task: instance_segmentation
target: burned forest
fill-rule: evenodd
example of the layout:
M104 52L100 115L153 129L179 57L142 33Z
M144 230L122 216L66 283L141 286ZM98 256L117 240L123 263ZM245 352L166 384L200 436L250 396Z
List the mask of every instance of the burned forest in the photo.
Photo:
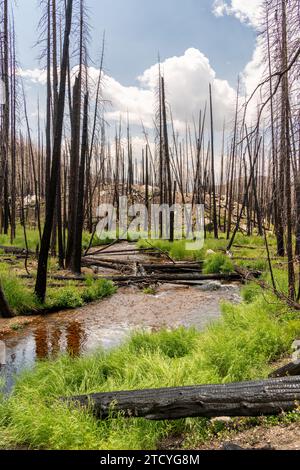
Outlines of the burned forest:
M27 8L13 1L0 0L0 449L57 450L144 450L153 448L165 451L233 449L299 450L300 344L300 4L299 0L204 1L202 6L183 6L182 0L175 0L177 14L191 26L178 37L174 12L165 4L158 21L156 6L129 0L109 6L103 0L29 0ZM160 30L160 20L169 26L168 32ZM153 27L144 31L147 15ZM197 42L183 54L183 46ZM278 429L285 429L285 440Z

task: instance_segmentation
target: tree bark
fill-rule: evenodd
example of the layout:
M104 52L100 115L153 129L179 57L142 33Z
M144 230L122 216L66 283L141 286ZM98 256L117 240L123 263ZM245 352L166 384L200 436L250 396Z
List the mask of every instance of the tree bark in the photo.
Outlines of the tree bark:
M209 418L223 416L252 416L275 415L296 409L300 398L300 377L250 382L236 383L221 385L210 385L172 388L104 393L65 398L62 400L88 408L98 419L105 419L109 417L116 417L120 411L125 418L141 417L151 420L171 420L192 417L205 417Z
M14 316L14 315L9 306L5 297L4 293L2 289L1 280L0 281L0 317L5 318L13 318Z
M66 11L66 20L64 40L63 53L61 66L60 89L59 93L57 119L56 118L53 150L52 167L49 193L44 230L42 239L38 265L36 286L35 287L35 292L40 301L44 302L46 293L47 281L47 267L54 213L56 203L58 178L61 156L61 150L65 100L66 86L67 70L69 51L69 44L72 21L73 0L68 0Z

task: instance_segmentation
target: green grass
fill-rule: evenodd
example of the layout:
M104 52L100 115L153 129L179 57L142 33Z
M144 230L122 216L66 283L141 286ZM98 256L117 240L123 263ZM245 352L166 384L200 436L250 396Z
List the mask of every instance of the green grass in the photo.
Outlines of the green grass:
M169 254L173 259L178 261L183 260L191 260L204 261L208 256L207 251L211 251L225 253L228 243L224 234L220 234L218 241L210 235L205 239L203 248L200 250L191 250L187 249L188 245L188 240L177 240L172 243L167 240L149 240L142 239L138 241L138 246L142 248L149 248L151 245ZM265 260L261 260L263 252L264 258L265 243L263 238L258 236L248 237L237 233L235 243L242 246L244 248L237 249L233 249L235 256L256 258L258 259L248 265L251 267L257 262L257 269L264 267L266 266ZM275 237L270 235L268 238L271 254L274 253L276 242ZM250 248L254 246L258 248L257 252ZM243 263L246 267L248 263ZM243 264L242 262L238 264Z
M211 421L204 419L189 419L172 422L152 422L142 419L110 419L98 422L89 412L67 407L58 401L58 397L106 391L139 389L248 380L266 377L270 371L270 363L290 352L291 344L300 332L300 321L298 316L276 301L270 294L265 294L266 298L260 293L252 302L239 305L224 304L222 318L201 333L193 329L180 329L173 331L163 331L154 334L143 332L137 333L123 346L108 353L99 351L89 357L73 358L64 355L56 360L39 363L33 371L24 373L18 380L12 395L0 403L0 441L3 447L24 445L34 449L145 449L154 449L165 436L182 434L186 436L186 446L210 438L212 430Z
M0 263L0 277L4 293L9 305L16 315L21 315L46 311L55 311L65 309L74 309L82 306L87 303L109 296L116 292L116 288L113 283L104 279L95 280L91 278L87 278L83 287L80 287L73 282L68 282L66 286L55 288L48 288L46 300L45 304L41 304L34 295L33 288L26 286L25 282L17 277L4 263Z
M234 271L234 267L232 262L225 254L217 253L218 254L213 254L208 256L204 263L204 266L203 271L205 274L224 273L230 273Z
M204 250L191 250L187 249L188 242L185 240L179 240L172 242L165 240L146 240L142 239L138 241L138 247L143 248L150 248L151 246L157 248L162 251L166 253L173 259L177 261L186 260L192 260L199 261L203 260Z
M16 315L21 315L30 312L35 312L39 307L38 303L31 289L28 288L22 280L16 277L9 267L9 266L3 263L0 263L0 277L4 293L10 308L14 311Z
M15 247L22 248L26 248L25 244L23 228L21 226L17 226L16 233L16 237L13 243L14 244L11 244L10 235L8 235L0 234L0 245L6 246L10 246L12 245ZM34 251L35 251L37 247L40 243L38 230L37 230L26 228L27 239L28 245L29 250Z
M25 249L26 248L25 244L24 233L23 228L18 224L16 231L16 237L11 245L10 235L0 234L0 245L7 246L12 246ZM26 228L26 232L28 245L29 250L36 251L36 247L40 245L39 234L37 229ZM92 246L93 247L104 245L108 244L114 241L114 238L108 234L105 239L100 239L96 234L93 239ZM91 236L90 232L84 231L82 238L82 247L84 251L89 247Z

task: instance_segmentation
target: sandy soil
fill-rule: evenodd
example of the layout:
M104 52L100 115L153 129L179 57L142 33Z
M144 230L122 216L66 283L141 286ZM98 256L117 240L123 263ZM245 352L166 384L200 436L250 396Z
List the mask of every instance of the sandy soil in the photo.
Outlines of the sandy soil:
M228 444L232 445L233 444L245 449L285 450L300 450L300 423L296 423L289 425L285 425L270 427L259 426L245 431L231 437L226 440L218 441L213 441L199 448L201 450L224 450Z

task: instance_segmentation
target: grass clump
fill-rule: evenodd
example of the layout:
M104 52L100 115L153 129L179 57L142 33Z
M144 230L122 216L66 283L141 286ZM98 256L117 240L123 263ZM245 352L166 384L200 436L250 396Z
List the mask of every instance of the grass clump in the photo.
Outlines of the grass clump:
M232 262L226 255L218 253L210 255L209 255L207 259L205 260L203 272L206 274L230 273L234 271L233 263Z
M69 286L60 288L57 290L51 290L48 295L46 304L49 309L74 309L83 306L84 302L81 294L79 290L74 286Z
M1 282L5 296L9 305L12 310L16 315L20 315L37 310L39 306L34 294L28 287L9 270L8 266L3 263L0 266L0 274Z
M112 295L116 292L116 288L112 282L105 279L95 280L91 278L87 278L83 288L71 282L67 285L56 289L49 287L45 304L41 304L36 297L32 287L30 288L9 269L3 262L0 266L0 277L4 293L9 305L16 316L46 311L53 311L67 309L74 309L82 306L87 303L105 298Z
M91 302L97 300L113 295L117 291L116 286L112 282L105 279L94 280L88 277L86 281L86 286L82 293L82 298L85 303Z
M153 247L158 249L159 251L164 252L170 256L173 260L177 261L190 260L195 261L199 261L203 260L204 252L203 250L193 250L189 249L190 242L186 240L177 240L173 242L166 240L150 240L140 239L137 244L139 248L148 248Z
M26 247L24 236L24 229L19 224L16 229L16 236L12 245L10 235L0 234L0 245L8 246L12 246L25 249ZM27 241L29 250L35 251L37 247L40 243L39 234L38 230L27 228L26 229Z
M59 402L58 397L116 390L128 390L217 383L257 379L266 377L271 370L270 363L288 352L293 340L300 332L300 321L296 314L287 314L284 306L274 302L274 298L265 299L259 294L252 302L238 305L224 304L222 318L201 333L194 330L181 328L174 331L163 331L154 334L145 332L137 333L123 346L109 352L99 351L88 357L74 358L63 356L53 361L39 363L33 371L24 373L18 380L12 395L0 403L0 441L3 445L26 446L36 449L90 449L103 450L154 449L164 437L176 434L188 436L187 442L198 442L210 436L211 426L208 419L189 419L172 422L152 422L142 419L124 419L120 417L100 422L86 411L67 407Z
M147 287L143 289L143 293L146 295L156 295L157 291L155 287L151 286L150 286L148 287Z

